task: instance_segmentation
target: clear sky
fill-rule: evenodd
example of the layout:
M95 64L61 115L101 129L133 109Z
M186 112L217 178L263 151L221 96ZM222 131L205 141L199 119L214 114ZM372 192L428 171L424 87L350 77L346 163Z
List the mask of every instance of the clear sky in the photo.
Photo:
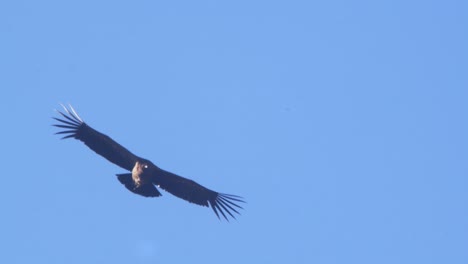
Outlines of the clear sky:
M0 6L0 94L2 187L0 194L0 263L269 263L356 263L360 264L391 263L468 263L468 1L409 1L203 1L1 1ZM157 199L144 198L128 192L113 175L126 172L102 158L74 139L59 140L51 118L61 103L71 103L87 123L158 166L194 180L216 191L240 195L249 202L236 221L219 221L210 209L192 205L165 192Z

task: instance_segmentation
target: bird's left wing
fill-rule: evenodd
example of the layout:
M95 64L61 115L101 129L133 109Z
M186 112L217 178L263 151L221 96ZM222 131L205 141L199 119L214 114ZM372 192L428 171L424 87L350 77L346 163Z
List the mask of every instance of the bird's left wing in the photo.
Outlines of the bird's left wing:
M70 104L68 108L62 105L64 109L65 113L57 110L62 118L53 118L61 123L53 125L57 127L67 129L56 133L66 135L61 139L74 138L81 141L91 149L111 162L131 172L136 162L140 158L133 154L128 150L116 142L108 136L97 131L86 124L78 115Z
M220 217L219 212L227 221L229 216L235 219L234 213L240 214L238 210L243 208L238 204L246 202L239 196L220 193L213 191L199 184L192 180L182 177L170 172L158 168L153 171L153 183L157 186L170 193L191 203L194 203L203 206L211 207L218 218Z

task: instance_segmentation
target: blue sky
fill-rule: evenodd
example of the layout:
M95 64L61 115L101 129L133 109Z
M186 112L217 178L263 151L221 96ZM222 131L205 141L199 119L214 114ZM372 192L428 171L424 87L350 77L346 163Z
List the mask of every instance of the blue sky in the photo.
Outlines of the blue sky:
M239 1L227 3L220 1L3 1L0 5L0 115L2 121L1 154L2 164L0 263L334 263L468 263L468 136L468 22L466 1ZM160 167L192 179L216 191L241 195L248 201L238 221L219 221L210 209L191 205L165 192L161 198L147 199L134 195L122 187L114 175L125 171L101 158L77 140L59 140L51 123L60 102L72 104L88 125L108 135L138 155L151 160Z

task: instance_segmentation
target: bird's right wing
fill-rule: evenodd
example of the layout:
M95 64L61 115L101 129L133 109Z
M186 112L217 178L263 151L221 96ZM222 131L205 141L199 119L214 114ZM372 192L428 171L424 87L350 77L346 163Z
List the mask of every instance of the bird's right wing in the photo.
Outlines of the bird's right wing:
M61 139L74 138L81 141L92 150L105 158L109 161L129 171L132 171L136 161L141 159L106 135L101 133L87 125L78 115L71 105L68 108L62 105L66 113L56 110L63 118L53 118L61 123L53 125L57 127L67 129L56 133L66 135Z

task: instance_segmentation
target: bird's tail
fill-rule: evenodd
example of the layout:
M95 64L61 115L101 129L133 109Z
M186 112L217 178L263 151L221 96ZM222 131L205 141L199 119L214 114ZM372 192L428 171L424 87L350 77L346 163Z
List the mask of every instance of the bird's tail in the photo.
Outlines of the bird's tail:
M162 195L156 188L152 183L145 184L138 186L135 183L132 178L132 174L130 173L127 173L123 174L116 174L116 177L117 175L119 181L129 190L134 193L137 194L141 195L145 197L158 197Z

